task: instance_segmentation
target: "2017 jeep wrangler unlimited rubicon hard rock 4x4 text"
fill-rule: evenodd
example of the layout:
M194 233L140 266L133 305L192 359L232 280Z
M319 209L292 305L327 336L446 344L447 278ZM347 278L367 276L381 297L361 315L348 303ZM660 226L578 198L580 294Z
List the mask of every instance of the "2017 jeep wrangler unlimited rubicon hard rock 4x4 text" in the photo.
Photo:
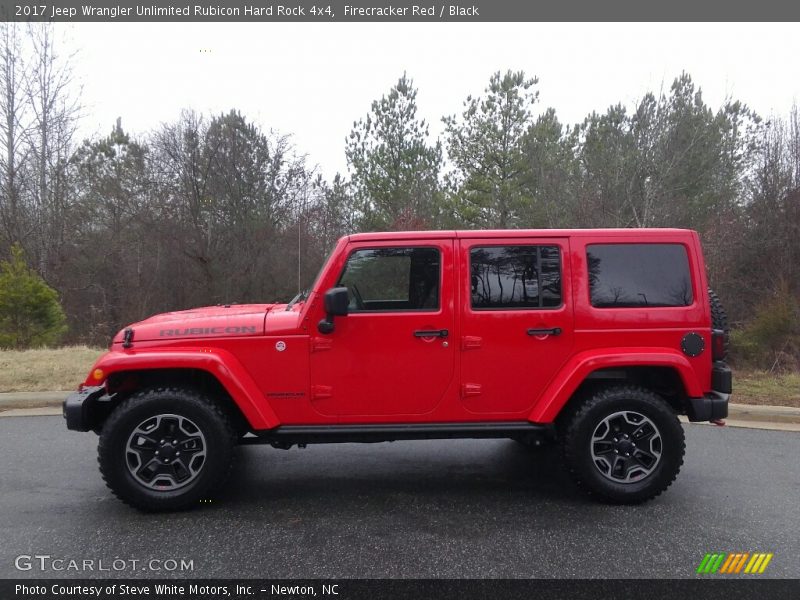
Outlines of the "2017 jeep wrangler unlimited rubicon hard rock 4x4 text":
M68 429L98 432L100 471L111 490L125 502L145 510L171 510L195 504L219 486L230 468L236 443L267 443L279 448L326 442L362 442L442 438L512 438L529 445L554 440L560 445L566 467L580 487L605 502L636 503L655 497L671 484L684 461L684 432L676 415L685 414L694 422L726 418L732 375L724 361L727 343L726 318L716 297L708 289L699 236L693 231L670 229L608 230L431 231L357 234L340 239L310 291L287 304L224 305L157 315L121 330L78 390L64 401Z

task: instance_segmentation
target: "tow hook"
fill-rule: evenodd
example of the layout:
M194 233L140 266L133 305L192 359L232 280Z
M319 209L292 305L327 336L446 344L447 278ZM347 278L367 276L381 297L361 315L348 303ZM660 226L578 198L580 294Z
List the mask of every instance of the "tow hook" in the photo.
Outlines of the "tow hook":
M726 424L724 420L720 419L717 419L709 421L715 425L723 427L727 425Z

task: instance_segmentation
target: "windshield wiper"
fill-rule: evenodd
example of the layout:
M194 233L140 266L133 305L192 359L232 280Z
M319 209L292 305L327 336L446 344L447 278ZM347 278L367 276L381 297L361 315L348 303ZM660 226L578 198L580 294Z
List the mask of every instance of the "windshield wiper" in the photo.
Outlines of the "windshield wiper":
M290 311L295 304L306 299L308 294L309 290L306 289L296 295L287 305L285 311Z

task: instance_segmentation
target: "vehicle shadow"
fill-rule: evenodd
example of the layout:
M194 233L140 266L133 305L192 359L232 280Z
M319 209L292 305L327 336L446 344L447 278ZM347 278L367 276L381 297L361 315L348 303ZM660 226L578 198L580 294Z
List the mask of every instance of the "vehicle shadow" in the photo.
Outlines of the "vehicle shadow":
M555 500L571 503L586 502L562 470L556 448L551 446L535 449L527 448L512 440L458 440L454 441L425 441L376 444L330 444L286 451L260 446L238 447L235 466L227 485L217 496L227 506L246 506L270 502L290 501L312 505L322 497L328 510L332 504L346 507L349 500L384 502L398 496L412 496L434 502L451 502L456 498L506 501L509 495L521 494L530 500Z

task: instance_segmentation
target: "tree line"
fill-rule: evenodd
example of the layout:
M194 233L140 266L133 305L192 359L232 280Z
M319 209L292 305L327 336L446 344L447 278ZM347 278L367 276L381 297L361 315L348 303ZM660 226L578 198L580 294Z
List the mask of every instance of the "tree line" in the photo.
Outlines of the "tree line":
M0 53L0 254L8 258L17 243L33 269L59 294L69 325L66 341L104 344L120 326L158 312L214 303L286 300L310 282L338 236L365 230L460 228L687 227L701 232L711 280L739 331L743 360L795 367L800 354L798 300L800 293L800 119L796 106L787 117L760 117L743 102L729 97L720 107L710 107L688 73L680 73L668 88L648 93L631 105L615 104L572 125L560 122L556 109L539 104L539 80L522 72L497 71L480 91L442 117L443 137L435 140L417 108L417 90L407 73L363 111L344 142L348 171L326 180L285 134L261 127L236 110L210 116L188 109L152 131L134 136L117 120L107 136L77 140L81 112L79 87L72 74L73 57L61 55L53 25L1 24Z

